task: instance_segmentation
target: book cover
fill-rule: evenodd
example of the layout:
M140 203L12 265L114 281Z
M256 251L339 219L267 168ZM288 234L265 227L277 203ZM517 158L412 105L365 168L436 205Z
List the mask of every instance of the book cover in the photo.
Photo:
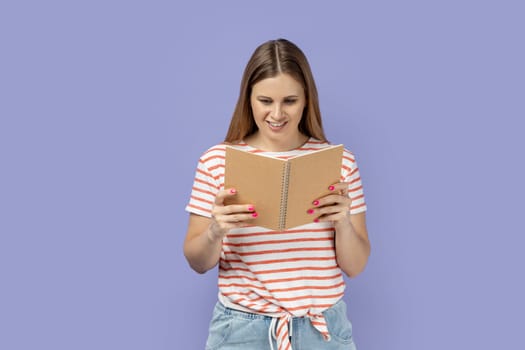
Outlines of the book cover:
M284 159L275 158L255 153L239 150L230 146L226 146L225 177L225 188L236 188L238 194L226 200L226 204L253 204L259 216L253 220L253 224L275 230L283 230L313 222L314 217L306 212L313 207L313 201L330 193L328 186L340 181L343 149L343 145L335 145L318 150Z

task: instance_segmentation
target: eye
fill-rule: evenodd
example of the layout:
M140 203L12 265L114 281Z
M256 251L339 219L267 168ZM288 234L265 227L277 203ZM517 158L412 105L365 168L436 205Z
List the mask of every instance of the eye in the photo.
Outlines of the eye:
M269 99L265 98L260 98L258 99L262 104L267 105L271 104L273 102Z
M284 103L288 105L292 105L296 103L297 101L297 99L286 99L285 98Z

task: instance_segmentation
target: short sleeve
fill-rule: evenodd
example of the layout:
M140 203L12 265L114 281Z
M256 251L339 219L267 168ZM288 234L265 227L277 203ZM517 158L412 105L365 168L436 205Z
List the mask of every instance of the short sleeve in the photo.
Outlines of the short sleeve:
M362 183L357 162L355 157L352 153L345 149L343 154L342 169L342 180L349 183L348 194L352 201L351 203L350 212L352 214L357 214L366 211L366 205Z
M191 213L207 217L211 217L211 213L214 201L217 194L223 185L221 181L221 178L223 182L224 164L224 152L223 148L215 147L204 153L199 160L196 171L191 193L190 198L185 210Z

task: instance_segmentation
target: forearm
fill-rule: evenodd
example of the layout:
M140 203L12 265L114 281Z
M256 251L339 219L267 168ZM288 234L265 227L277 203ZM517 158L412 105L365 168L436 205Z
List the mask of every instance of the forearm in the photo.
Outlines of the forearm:
M370 253L370 244L366 234L360 234L352 223L349 218L336 224L335 230L336 232L335 236L336 256L338 264L348 277L355 277L365 269Z
M184 247L184 253L187 260L192 269L199 273L204 273L216 266L220 258L222 239L211 233L211 224L201 233L186 241Z

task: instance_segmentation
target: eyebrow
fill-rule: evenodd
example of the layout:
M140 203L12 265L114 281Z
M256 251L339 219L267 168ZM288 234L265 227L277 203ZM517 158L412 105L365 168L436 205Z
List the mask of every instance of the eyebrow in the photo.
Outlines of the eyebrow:
M298 95L288 95L290 96L285 96L284 99L296 98L300 98L299 97ZM260 98L267 99L272 99L272 98L267 96L261 95L257 95L257 98L260 99Z

